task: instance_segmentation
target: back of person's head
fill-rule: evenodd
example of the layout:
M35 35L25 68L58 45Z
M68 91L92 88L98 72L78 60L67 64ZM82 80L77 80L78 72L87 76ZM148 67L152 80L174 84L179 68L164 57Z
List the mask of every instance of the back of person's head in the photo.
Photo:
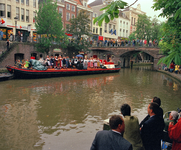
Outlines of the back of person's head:
M170 115L172 116L174 120L177 120L179 115L177 111L171 111Z
M158 104L154 102L152 102L149 104L149 108L153 111L154 114L158 115L159 114L159 110L160 108Z
M123 124L123 120L121 116L119 115L113 115L109 120L109 125L111 129L117 129L119 124L123 125L121 124Z
M120 108L120 110L123 116L130 116L131 108L128 104L123 104Z
M153 100L153 102L157 103L160 107L161 104L161 102L160 98L156 97L154 97Z

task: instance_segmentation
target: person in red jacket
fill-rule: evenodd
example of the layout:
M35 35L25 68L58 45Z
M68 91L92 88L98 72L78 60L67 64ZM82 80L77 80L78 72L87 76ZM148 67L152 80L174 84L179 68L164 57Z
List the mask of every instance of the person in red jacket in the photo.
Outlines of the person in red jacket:
M172 123L171 121L168 128L168 132L170 139L174 140L173 141L172 146L172 150L181 150L181 118L179 118L178 122L174 125L173 121Z

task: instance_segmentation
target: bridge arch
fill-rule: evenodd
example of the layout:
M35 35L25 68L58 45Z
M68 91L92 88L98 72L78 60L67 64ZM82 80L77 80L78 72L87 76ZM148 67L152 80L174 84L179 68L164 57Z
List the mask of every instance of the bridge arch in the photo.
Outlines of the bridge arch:
M100 54L100 52L104 54L104 53L108 54L106 53L110 53L115 57L112 60L116 63L118 63L120 61L120 57L122 58L126 58L126 59L128 63L127 62L127 67L129 67L130 56L135 53L142 52L147 55L149 55L152 59L153 64L154 62L154 68L157 69L158 67L157 65L158 61L163 55L159 53L160 49L157 47L91 47L93 48L89 48L93 51L93 53L99 52Z

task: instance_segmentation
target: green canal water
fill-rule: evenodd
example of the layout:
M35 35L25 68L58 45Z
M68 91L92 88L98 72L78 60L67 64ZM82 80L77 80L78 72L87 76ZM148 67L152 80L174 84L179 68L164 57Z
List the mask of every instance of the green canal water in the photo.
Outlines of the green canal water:
M175 110L179 107L181 107L181 83L162 73L154 71L150 71L148 66L144 67L137 67L132 69L121 69L119 73L111 74L65 77L46 79L24 80L12 80L0 82L0 149L3 150L80 150L89 150L96 133L98 130L102 130L104 120L115 114L120 114L120 106L124 103L128 103L132 109L132 115L136 115L139 119L140 122L147 114L147 107L151 100L155 96L160 97L162 102L161 106L165 112L171 110Z

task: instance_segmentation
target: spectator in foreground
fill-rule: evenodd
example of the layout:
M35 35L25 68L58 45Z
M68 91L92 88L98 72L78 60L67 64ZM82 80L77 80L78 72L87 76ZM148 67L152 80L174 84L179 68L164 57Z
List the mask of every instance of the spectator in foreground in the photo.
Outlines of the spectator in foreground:
M141 135L143 143L145 150L161 150L161 140L163 135L164 123L163 116L162 118L158 115L159 113L159 108L160 108L158 104L154 102L153 102L148 105L148 110L147 110L150 117L146 122L144 122L142 127L141 128Z
M159 110L158 114L162 119L163 117L163 110L160 106L161 106L161 102L160 98L156 97L155 97L150 101L153 102L154 102L158 104L159 105ZM141 127L142 127L143 123L147 121L150 117L149 114L141 121L140 126Z
M139 127L139 122L137 117L135 116L131 116L131 107L127 104L123 104L120 109L121 110L121 114L124 116L123 120L124 118L125 127L125 131L123 135L123 139L124 138L129 141L132 145L133 146L133 150L144 150L143 144L141 138Z
M90 150L113 150L111 149L118 150L132 150L132 146L131 143L126 140L122 137L122 135L124 131L125 125L124 126L124 121L120 115L115 115L111 117L109 121L109 125L111 129L111 130L107 131L109 130L98 131L93 142L91 147Z
M171 122L169 123L168 132L170 139L174 140L173 141L172 146L172 150L181 150L181 118L179 118L177 123L175 125L174 122Z

